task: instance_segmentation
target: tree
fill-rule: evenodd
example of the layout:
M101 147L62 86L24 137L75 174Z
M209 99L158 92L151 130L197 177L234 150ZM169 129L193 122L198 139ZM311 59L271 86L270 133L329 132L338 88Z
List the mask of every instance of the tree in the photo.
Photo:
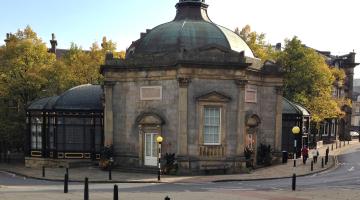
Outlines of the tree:
M284 78L284 96L290 100L298 103L308 108L312 115L312 120L317 123L324 120L324 119L340 117L344 115L340 108L337 100L332 96L333 86L335 79L334 74L327 64L322 56L312 49L304 46L298 38L294 36L294 38L285 42L285 49L279 55L278 61L284 69L285 73ZM342 77L341 73L338 75Z
M23 109L26 105L31 101L40 96L42 92L47 91L48 87L48 81L50 77L48 77L49 72L53 71L53 65L55 61L55 55L48 53L46 45L42 42L32 30L30 27L26 27L23 31L19 30L16 34L12 35L13 39L8 42L6 46L2 48L2 52L0 56L0 67L1 77L0 81L2 94L3 96L12 97L10 98L18 101Z
M22 30L18 30L17 33L10 35L9 40L5 46L0 47L0 93L1 97L0 130L0 140L2 146L21 147L23 142L25 125L25 109L29 102L41 96L48 95L48 92L51 86L49 83L54 70L53 65L55 62L55 55L48 53L46 45L39 39L34 31L29 26Z
M251 29L250 25L247 25L240 31L239 27L235 29L235 33L241 37L249 46L250 48L253 52L255 56L255 57L259 58L264 62L267 60L275 60L276 56L276 52L273 49L271 45L266 43L265 40L265 34L263 33L258 34L257 32L253 31L251 31Z
M116 44L111 41L106 41L106 38L104 37L101 49L97 43L93 43L89 51L85 51L80 47L73 43L72 43L70 48L68 52L61 58L56 62L57 75L59 80L58 87L59 85L58 91L63 91L72 87L83 84L99 84L102 82L103 78L99 72L100 66L104 64L105 60L106 53L112 53L116 56L118 52L115 52Z
M63 57L56 59L55 54L49 53L47 47L32 29L28 26L24 30L20 30L16 33L10 35L6 45L0 47L0 152L4 151L3 147L22 147L25 127L25 110L30 102L41 97L46 97L60 94L64 91L75 86L82 84L100 84L103 78L99 71L101 65L104 64L106 53L113 53L115 57L124 58L125 52L116 52L116 44L110 40L108 42L104 36L101 49L97 43L93 44L89 51L85 51L80 47L73 43L70 49ZM16 106L9 106L10 104Z

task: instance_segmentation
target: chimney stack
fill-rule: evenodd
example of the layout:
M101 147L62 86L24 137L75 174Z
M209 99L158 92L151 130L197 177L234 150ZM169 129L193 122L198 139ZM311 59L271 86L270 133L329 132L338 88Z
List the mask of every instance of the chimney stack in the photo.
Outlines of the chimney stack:
M55 39L55 35L56 34L52 33L52 39L50 40L51 46L50 52L56 54L57 40Z
M102 39L101 47L104 49L107 48L107 38L104 36Z
M275 48L277 51L281 51L282 45L281 43L277 43L275 47Z
M10 33L6 33L6 39L4 41L6 45L7 45L10 40L10 39L11 34Z

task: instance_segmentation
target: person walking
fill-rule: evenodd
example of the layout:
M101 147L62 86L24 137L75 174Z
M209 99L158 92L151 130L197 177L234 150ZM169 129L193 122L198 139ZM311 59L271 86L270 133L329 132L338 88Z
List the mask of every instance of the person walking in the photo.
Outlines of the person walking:
M303 163L305 166L308 156L308 149L306 145L305 144L301 151L302 153L303 159Z
M315 165L317 163L318 155L319 157L319 152L317 148L316 147L311 151L312 157L313 155L313 161Z

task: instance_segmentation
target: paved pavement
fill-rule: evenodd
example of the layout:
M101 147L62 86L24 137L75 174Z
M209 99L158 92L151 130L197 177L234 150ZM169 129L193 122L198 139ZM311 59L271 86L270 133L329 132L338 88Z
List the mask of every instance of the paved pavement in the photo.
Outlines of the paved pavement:
M302 176L320 172L321 171L327 170L337 165L337 155L351 147L358 146L360 147L360 142L354 140L344 146L343 142L340 149L333 146L333 150L331 150L331 146L323 146L319 149L320 155L318 163L314 165L314 170L311 172L309 160L306 165L302 164L301 159L297 159L297 167L293 168L293 160L289 160L288 164L281 164L255 170L254 170L247 174L214 175L198 176L171 176L165 175L161 177L161 182L170 183L198 183L215 182L239 180L261 180L291 177L294 172L298 176ZM157 183L157 175L153 174L133 173L127 173L116 171L112 171L112 181L108 181L108 172L100 170L96 167L83 167L79 168L75 168L69 169L69 181L82 182L86 176L88 177L90 182L116 182L133 183L131 182L140 183ZM63 181L65 172L65 168L47 168L46 170L45 177L42 177L42 170L38 169L26 168L21 165L14 165L0 164L0 171L3 171L16 174L27 177L39 179ZM330 149L330 158L328 164L322 168L321 164L321 160L324 156L327 147Z

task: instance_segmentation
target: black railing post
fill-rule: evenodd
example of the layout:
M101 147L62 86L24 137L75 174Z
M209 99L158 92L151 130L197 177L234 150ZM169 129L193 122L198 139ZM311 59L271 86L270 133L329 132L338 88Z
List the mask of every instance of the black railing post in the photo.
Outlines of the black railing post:
M84 200L89 200L89 192L88 183L88 179L86 176L85 180L84 191Z
M69 177L69 168L66 168L66 175L67 173Z
M113 200L118 200L118 187L115 183L114 187L113 196Z
M311 171L313 171L313 164L314 164L312 160L311 162Z
M324 168L324 158L322 156L322 160L321 167Z
M109 167L108 178L110 180L112 180L112 171L111 167Z
M42 166L42 177L45 177L45 166Z
M64 193L68 193L68 175L66 172L64 179Z
M294 159L293 167L296 167L296 159Z
M292 179L292 190L295 191L296 189L296 175L294 172Z

